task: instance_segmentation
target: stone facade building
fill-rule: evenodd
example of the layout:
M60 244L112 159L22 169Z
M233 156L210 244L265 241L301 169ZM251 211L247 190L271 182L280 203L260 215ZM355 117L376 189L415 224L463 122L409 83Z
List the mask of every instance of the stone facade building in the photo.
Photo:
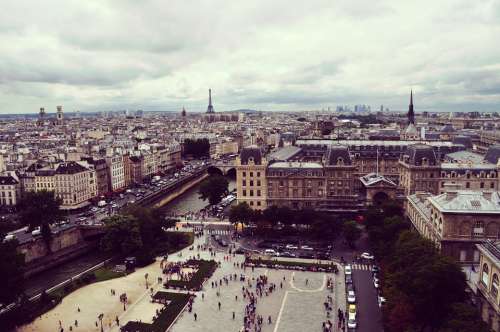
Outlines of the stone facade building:
M479 253L475 245L487 239L495 240L500 238L500 192L454 190L436 196L430 193L420 193L409 195L406 204L406 213L414 228L424 237L435 243L437 248L444 254L454 258L461 263L477 263L479 259Z
M494 332L500 332L500 298L499 294L500 288L500 241L486 241L477 245L480 255L479 268L480 266L479 276L476 287L477 287L478 303L480 313L482 318Z
M261 150L257 147L250 147L243 149L240 156L236 158L236 185L238 201L247 203L251 208L259 210L265 209L267 206L267 198L268 188L267 184L266 171L268 163L265 157L262 156Z

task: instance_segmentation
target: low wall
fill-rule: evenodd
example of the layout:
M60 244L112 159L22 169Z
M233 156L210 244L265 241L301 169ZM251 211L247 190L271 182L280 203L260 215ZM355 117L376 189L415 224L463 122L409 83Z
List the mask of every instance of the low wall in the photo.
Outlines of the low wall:
M201 176L188 182L177 188L166 196L157 201L153 204L153 207L158 208L163 206L167 204L176 198L180 196L193 187L208 177L209 175L210 174L206 173Z

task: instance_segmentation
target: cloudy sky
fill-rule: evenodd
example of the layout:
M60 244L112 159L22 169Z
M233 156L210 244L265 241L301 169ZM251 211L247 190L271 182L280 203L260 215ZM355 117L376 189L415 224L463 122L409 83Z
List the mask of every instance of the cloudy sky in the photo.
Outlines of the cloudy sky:
M500 111L500 0L427 0L367 1L345 0L156 0L118 0L114 1L48 0L40 1L3 0L0 15L0 113L31 113L43 106L51 113L60 104L68 111L87 111L133 109L178 111L184 106L189 112L206 110L208 89L212 87L215 111L243 108L283 111L319 109L344 104L368 104L375 108L382 104L392 109L406 109L410 87L415 91L416 110Z

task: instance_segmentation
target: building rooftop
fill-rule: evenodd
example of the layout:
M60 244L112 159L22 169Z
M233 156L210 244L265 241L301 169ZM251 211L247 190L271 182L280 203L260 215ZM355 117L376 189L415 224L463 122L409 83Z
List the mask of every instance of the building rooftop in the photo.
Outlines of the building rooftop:
M453 162L458 162L458 163L462 162L473 163L484 163L485 161L484 156L483 156L479 154L468 151L458 151L456 152L450 153L446 155L446 159Z
M300 153L302 149L300 147L294 146L286 146L288 147L281 148L271 153L268 158L270 160L283 161L287 161L295 156Z
M449 147L458 145L448 141L441 141L423 142L400 140L342 140L320 139L299 139L296 141L296 145L329 145L336 144L354 146L377 146L405 146L417 144L424 144L432 146L445 146Z
M312 162L275 162L268 167L271 168L295 168L308 169L306 168L315 169L322 169L323 167L321 164Z
M436 196L429 197L427 200L439 210L444 213L480 214L498 214L500 217L500 192L482 192L462 190L461 190L447 192Z
M388 185L390 186L397 187L397 186L394 182L389 179L388 179L382 175L374 173L370 173L366 175L361 177L360 176L360 181L366 186L372 186L379 183L383 183Z

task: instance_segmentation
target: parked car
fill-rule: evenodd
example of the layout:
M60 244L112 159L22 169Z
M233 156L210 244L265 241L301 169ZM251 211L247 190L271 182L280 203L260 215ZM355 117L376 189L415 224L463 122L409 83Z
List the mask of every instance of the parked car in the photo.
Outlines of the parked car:
M311 247L306 245L304 245L300 247L302 248L300 249L305 250L312 251L315 249Z
M346 276L346 284L351 284L353 283L352 276L351 274L347 275Z
M378 278L374 278L373 281L374 286L377 290L379 287L379 282Z
M346 265L344 269L345 273L345 275L351 275L352 273L352 269L351 265Z
M290 244L287 244L285 248L288 249L298 249L298 246Z
M371 269L372 273L378 273L379 271L379 267L377 265L373 265Z
M361 254L361 258L371 260L375 259L374 258L374 256L367 252L365 252Z
M350 304L348 307L348 324L347 324L349 329L354 329L357 327L356 316L357 314L356 309L356 305L354 304Z
M265 255L276 256L277 252L273 249L265 249L264 252Z
M355 293L353 290L351 290L347 292L347 302L350 303L354 303L356 302L356 298Z
M385 305L386 301L387 300L383 297L379 295L378 298L378 303L379 307L381 307Z

